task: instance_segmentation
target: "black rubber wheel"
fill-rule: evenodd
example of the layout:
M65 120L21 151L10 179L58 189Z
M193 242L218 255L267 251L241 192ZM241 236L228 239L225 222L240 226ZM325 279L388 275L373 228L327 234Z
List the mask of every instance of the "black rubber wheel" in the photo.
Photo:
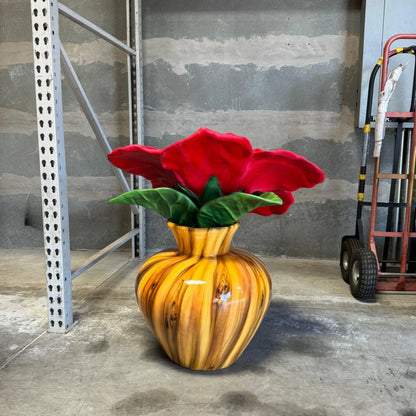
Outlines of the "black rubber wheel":
M340 258L340 268L342 277L345 282L349 283L350 266L350 262L352 255L358 248L362 248L362 243L356 238L351 237L344 239L341 247Z
M358 299L369 299L373 297L376 291L376 288L378 276L378 263L375 255L369 248L358 248L352 255L350 262L350 273L349 277L350 289L353 296Z

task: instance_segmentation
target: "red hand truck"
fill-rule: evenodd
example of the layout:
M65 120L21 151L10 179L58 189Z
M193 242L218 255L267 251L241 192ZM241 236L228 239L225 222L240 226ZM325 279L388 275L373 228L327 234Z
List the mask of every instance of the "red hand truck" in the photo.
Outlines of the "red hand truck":
M382 66L381 83L381 92L386 85L389 60L393 55L401 53L409 53L415 55L416 46L391 50L392 43L398 40L416 39L416 34L398 34L390 38L385 45L382 58L378 61L371 75L368 96L363 149L360 171L357 207L356 229L354 235L349 235L342 238L340 261L341 274L344 280L349 283L352 295L358 299L368 299L373 298L376 292L416 292L416 251L416 236L415 227L412 223L414 219L414 190L416 151L416 129L405 128L409 139L405 142L406 136L403 132L403 125L409 125L414 126L415 110L416 63L415 65L410 112L386 112L386 119L397 122L396 139L391 173L380 172L380 156L374 158L373 190L371 202L364 201L369 134L371 130L370 124L372 120L371 112L374 81L378 69ZM391 180L389 202L379 202L379 179ZM365 205L371 207L367 248L365 242L362 212ZM377 210L382 207L388 208L386 226L384 230L376 229L380 226L377 222ZM397 188L405 181L404 200L396 200ZM392 219L395 213L396 219L398 213L403 217L399 229L392 227ZM382 250L377 250L376 243L376 238L385 242ZM392 240L396 246L396 257L390 257ZM401 159L406 154L407 160L404 165ZM403 151L405 144L408 148Z

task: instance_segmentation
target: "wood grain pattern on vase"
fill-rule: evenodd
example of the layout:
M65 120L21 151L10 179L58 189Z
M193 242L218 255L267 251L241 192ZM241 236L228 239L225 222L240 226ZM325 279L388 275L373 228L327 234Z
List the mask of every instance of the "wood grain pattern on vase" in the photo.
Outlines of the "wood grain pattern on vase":
M271 280L265 265L255 256L244 250L229 247L233 236L240 225L237 223L228 227L210 228L192 228L167 222L178 244L178 249L169 249L154 255L145 262L139 271L136 282L136 291L138 303L147 323L157 338L170 359L181 366L195 370L215 370L227 367L236 361L251 340L259 326L270 303L271 291Z

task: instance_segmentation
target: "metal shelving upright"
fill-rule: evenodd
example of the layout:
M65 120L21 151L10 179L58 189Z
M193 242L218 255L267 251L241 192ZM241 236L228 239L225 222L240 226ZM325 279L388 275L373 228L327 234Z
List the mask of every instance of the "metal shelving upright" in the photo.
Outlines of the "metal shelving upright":
M61 79L61 69L78 100L99 143L106 154L112 150L64 48L61 43L59 33L59 14L70 19L127 54L129 101L130 143L143 143L143 109L141 47L141 0L126 0L126 44L116 38L62 4L54 0L31 0L32 25L38 137L44 242L46 261L46 282L49 331L56 333L67 333L74 325L72 306L72 280L96 263L109 253L131 240L133 257L144 257L145 248L144 210L140 207L132 206L131 230L127 233L94 255L77 270L71 270L70 238L63 115ZM130 184L119 169L113 168L124 192L143 185L142 181L132 176Z

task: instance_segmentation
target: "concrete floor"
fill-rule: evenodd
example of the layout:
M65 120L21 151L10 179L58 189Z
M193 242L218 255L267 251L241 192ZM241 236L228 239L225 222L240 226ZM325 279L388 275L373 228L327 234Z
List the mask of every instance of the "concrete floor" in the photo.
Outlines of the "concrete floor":
M73 281L74 310L79 324L65 336L47 333L43 251L1 250L0 255L0 416L57 415L61 416L184 415L273 415L281 416L390 415L411 416L416 414L416 295L380 295L372 302L359 302L350 295L348 286L340 278L337 261L264 258L273 278L273 296L271 306L256 336L238 361L227 369L211 373L195 372L178 367L166 358L144 322L135 301L134 283L139 264L128 259L128 252L115 252ZM75 251L72 264L80 263L92 253Z

